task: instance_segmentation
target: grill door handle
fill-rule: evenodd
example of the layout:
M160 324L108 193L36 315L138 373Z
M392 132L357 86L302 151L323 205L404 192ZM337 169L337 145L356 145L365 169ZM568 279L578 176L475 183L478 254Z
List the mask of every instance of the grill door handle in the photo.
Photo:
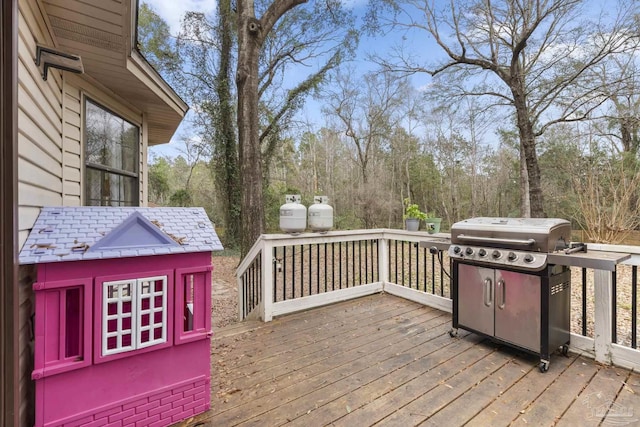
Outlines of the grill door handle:
M497 307L500 309L504 309L506 302L506 285L505 280L501 279L497 281L496 286L496 293L497 295L501 295L501 300Z
M507 245L529 247L535 244L535 239L517 239L499 238L487 237L469 236L461 234L456 237L460 240L476 243L483 243L494 244Z
M484 280L483 287L484 287L483 292L483 297L485 306L490 307L491 307L493 300L493 294L492 296L493 290L492 281L489 277Z

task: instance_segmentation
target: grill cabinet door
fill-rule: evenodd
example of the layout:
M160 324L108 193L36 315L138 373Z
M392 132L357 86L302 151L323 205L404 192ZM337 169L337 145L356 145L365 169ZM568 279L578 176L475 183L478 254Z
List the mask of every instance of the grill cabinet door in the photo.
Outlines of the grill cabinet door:
M460 326L470 328L482 333L492 336L494 335L494 270L492 269L469 265L460 263L458 266L458 322Z
M536 352L540 352L541 324L541 278L537 276L510 271L496 270L495 297L495 337Z

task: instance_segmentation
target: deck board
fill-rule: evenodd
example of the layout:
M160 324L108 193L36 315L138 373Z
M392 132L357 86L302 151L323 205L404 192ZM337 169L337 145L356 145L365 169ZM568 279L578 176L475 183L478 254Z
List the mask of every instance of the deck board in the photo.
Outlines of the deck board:
M640 425L640 375L621 368L606 367L573 353L566 357L554 353L548 372L541 374L538 369L538 358L462 330L457 337L451 338L448 333L451 326L450 314L386 294L378 294L286 316L265 324L255 323L216 330L212 344L212 409L178 425L182 427L271 426L421 426L578 425Z
M636 372L629 372L620 392L617 396L613 406L606 415L604 425L640 425L640 375Z
M583 360L577 359L562 372L554 371L553 373L558 376L555 381L540 395L533 401L515 421L515 425L520 425L534 422L538 425L553 425L560 419L562 415L574 401L583 388L585 388L598 371L598 367L593 363L587 363L586 359Z
M453 401L459 399L471 388L492 373L509 362L510 357L502 352L498 352L496 347L487 348L488 353L482 358L467 365L459 365L453 376L440 380L438 384L416 399L395 411L391 416L381 421L379 425L402 425L409 426L418 425L436 415ZM441 425L455 425L448 422ZM465 404L461 409L467 408Z
M483 427L490 426L507 425L520 415L520 411L525 411L534 400L546 390L549 386L558 377L552 373L564 371L576 359L567 357L554 357L552 365L550 367L551 375L546 374L542 375L534 365L536 360L532 360L528 365L525 362L528 356L522 356L521 362L522 364L521 368L525 375L518 381L510 387L505 390L501 390L494 400L466 424L470 427Z
M241 370L235 372L234 388L244 389L253 388L252 396L256 398L257 389L277 381L278 387L282 389L321 374L327 376L325 371L345 366L347 372L353 368L355 359L359 365L365 362L367 358L371 363L380 359L379 350L383 341L387 345L391 345L403 339L400 329L414 326L425 329L421 323L428 327L448 324L447 318L440 312L430 309L422 310L423 314L416 313L410 322L406 322L396 328L392 328L397 321L392 318L380 324L380 329L389 329L384 334L381 330L379 335L358 331L364 334L355 338L351 335L348 341L334 339L329 341L321 340L311 345L306 345L302 350L289 348L286 352L273 357L264 358L256 361L255 365L248 366L244 377L239 377ZM326 351L339 346L339 351ZM269 389L263 394L271 394Z
M446 320L438 311L431 309L424 309L422 314L404 318L399 321L391 319L380 328L382 333L386 328L390 333L377 340L374 334L367 334L363 343L358 342L358 346L345 351L330 352L325 349L321 360L302 366L294 363L286 366L291 370L284 372L279 371L272 378L258 388L254 387L247 393L238 393L233 396L252 399L236 407L223 413L211 420L218 425L225 425L229 422L245 421L255 417L260 422L265 409L269 407L269 425L279 425L278 421L288 421L292 412L299 415L309 410L306 405L307 401L314 399L320 388L324 394L328 386L336 382L341 381L398 354L402 356L404 351L414 343L406 338L408 329L423 330L421 324L439 323L444 326ZM304 399L304 408L300 409L290 401ZM271 387L277 387L280 393L274 394ZM271 369L264 367L268 375L272 374ZM341 343L335 342L336 347L342 347ZM354 384L346 386L352 388Z
M597 411L609 411L617 395L623 387L624 383L628 376L628 372L618 368L610 368L608 369L599 369L588 384L575 399L558 424L558 426L570 427L578 423L582 426L599 426L603 417L597 416Z
M496 370L487 375L475 384L474 384L455 400L452 399L445 407L436 414L425 420L419 425L426 426L463 425L479 413L495 399L495 397L518 382L527 372L515 357L511 357ZM462 407L455 402L461 399L467 403Z

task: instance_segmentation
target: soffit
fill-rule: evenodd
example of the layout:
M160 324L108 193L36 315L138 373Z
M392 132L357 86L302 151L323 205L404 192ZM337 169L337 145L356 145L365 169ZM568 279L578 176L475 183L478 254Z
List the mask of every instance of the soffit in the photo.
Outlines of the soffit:
M69 53L80 55L87 75L130 103L147 115L149 127L149 144L153 145L169 141L186 113L187 106L137 51L131 48L135 35L135 0L41 0L57 43L57 47Z

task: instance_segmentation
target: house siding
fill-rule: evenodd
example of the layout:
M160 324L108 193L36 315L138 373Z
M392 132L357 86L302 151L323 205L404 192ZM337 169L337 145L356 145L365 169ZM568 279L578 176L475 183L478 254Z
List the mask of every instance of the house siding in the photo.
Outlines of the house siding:
M34 61L36 43L51 44L51 35L45 32L46 24L35 1L19 1L18 42L18 163L19 247L24 242L36 216L39 207L45 205L62 205L62 138L61 83L60 72L50 72L47 82L43 80Z
M19 4L18 125L18 136L19 248L23 244L42 206L79 206L85 202L82 188L83 170L83 140L82 131L84 98L88 97L129 121L140 127L139 168L139 206L147 206L147 185L146 181L148 136L147 118L124 100L114 96L91 82L77 75L50 69L47 81L43 80L34 60L36 43L54 45L49 34L44 32L45 19L33 0L21 0Z
M63 185L63 206L77 206L81 205L82 195L82 188L81 184L82 172L82 99L80 90L68 82L65 77L63 88L63 120L62 139L63 147L62 151L63 175L62 179Z
M20 0L18 16L18 217L18 243L21 247L38 215L40 207L47 204L58 205L62 203L62 143L61 78L58 72L50 72L48 80L44 82L34 61L36 43L52 44L51 36L46 30L46 23L35 1ZM26 426L33 425L35 420L34 411L34 384L31 380L31 372L33 368L33 341L31 320L34 298L31 285L36 276L34 266L21 266L18 273L19 287L18 293L19 303L18 321L19 359L19 424Z
M47 18L40 2L36 0L18 0L18 7L18 188L18 248L22 247L43 206L80 206L85 201L82 186L84 164L82 127L84 97L88 96L141 128L139 200L141 207L146 205L146 182L142 179L146 174L147 128L142 114L124 100L103 89L95 80L49 68L47 81L43 80L41 73L34 61L37 44L56 46ZM33 343L31 319L34 312L34 294L31 286L36 277L32 266L20 266L19 271L19 371L20 382L18 390L20 405L19 426L34 425L34 384L30 377L33 367Z

